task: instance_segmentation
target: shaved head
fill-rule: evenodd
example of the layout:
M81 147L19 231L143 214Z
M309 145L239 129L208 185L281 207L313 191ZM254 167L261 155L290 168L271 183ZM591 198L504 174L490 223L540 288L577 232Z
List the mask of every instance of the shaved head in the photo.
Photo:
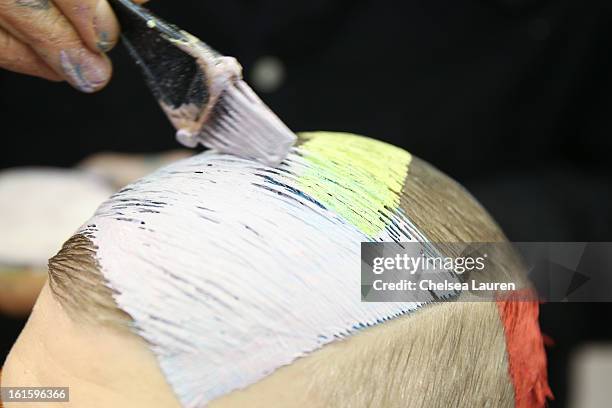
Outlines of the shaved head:
M398 148L371 139L345 134L319 133L301 135L298 145L277 169L229 156L210 152L175 163L121 190L107 201L49 263L49 290L44 292L77 327L102 327L114 338L131 338L129 347L142 347L143 362L167 383L177 404L185 407L218 406L240 406L244 401L261 400L269 406L422 406L477 405L512 406L520 396L514 383L502 302L428 304L421 302L365 303L360 300L360 242L421 242L434 252L436 242L503 242L506 238L484 209L460 186L429 165ZM513 252L497 254L493 274L525 284ZM546 400L546 378L539 375L528 380L543 390L538 400ZM535 316L529 308L519 311L520 318L537 326L537 305ZM543 354L541 337L534 336L537 351ZM541 373L543 362L538 361L532 372Z

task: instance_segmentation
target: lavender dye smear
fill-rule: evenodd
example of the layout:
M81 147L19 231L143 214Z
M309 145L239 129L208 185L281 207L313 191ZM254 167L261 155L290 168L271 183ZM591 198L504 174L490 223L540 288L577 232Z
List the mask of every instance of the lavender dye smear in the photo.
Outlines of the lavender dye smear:
M134 330L150 344L164 374L184 407L200 407L220 396L255 383L281 367L332 342L417 309L422 303L362 303L360 297L360 242L382 241L401 242L424 240L417 228L396 208L380 208L364 185L352 179L340 179L325 157L311 146L293 148L287 159L276 169L247 160L214 152L209 152L175 163L123 189L100 207L96 214L81 231L92 239L97 248L97 260L119 307L134 318ZM369 218L383 214L382 220L394 220L381 229L362 228L346 217L338 205L352 206L347 197L365 197L363 212ZM342 171L364 178L377 178L377 170L388 167L385 161L371 162L366 166L359 165L358 155L370 155L370 151L353 149ZM405 173L388 182L402 184ZM346 146L356 137L346 136ZM323 187L333 182L334 190Z

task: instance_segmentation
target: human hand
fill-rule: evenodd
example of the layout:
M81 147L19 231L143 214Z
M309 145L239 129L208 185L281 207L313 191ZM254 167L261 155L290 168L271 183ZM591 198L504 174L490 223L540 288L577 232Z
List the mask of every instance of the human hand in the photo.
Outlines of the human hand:
M112 65L105 53L112 49L119 37L119 24L107 0L0 0L0 67L16 72L40 77L54 81L65 80L81 91L88 93L98 91L108 83L112 72ZM135 3L143 3L148 0L134 0Z

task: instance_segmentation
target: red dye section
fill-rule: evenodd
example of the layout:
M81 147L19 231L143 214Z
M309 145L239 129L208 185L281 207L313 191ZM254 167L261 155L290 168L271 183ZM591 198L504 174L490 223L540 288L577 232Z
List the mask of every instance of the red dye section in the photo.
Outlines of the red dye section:
M543 337L538 324L539 306L537 301L529 300L525 293L519 292L503 299L497 300L497 304L501 319L503 323L509 360L509 369L515 392L515 408L536 408L545 407L547 399L553 399L553 395L547 380L547 365Z

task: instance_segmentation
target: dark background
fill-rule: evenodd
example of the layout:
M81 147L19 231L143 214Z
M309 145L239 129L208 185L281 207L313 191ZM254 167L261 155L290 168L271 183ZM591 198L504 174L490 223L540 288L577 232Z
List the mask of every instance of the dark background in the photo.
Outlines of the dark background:
M612 122L612 4L608 1L530 0L421 0L399 1L349 0L280 0L152 1L151 8L228 55L236 56L245 68L247 77L260 56L277 56L286 68L286 79L278 90L260 95L292 129L349 131L389 141L427 160L461 182L486 206L513 241L611 241L612 199L610 154ZM112 53L116 74L109 87L97 95L82 95L66 86L0 71L1 168L28 165L70 166L88 155L99 151L156 152L177 147L172 130L124 50L120 47ZM549 377L556 400L551 406L566 406L568 358L577 347L595 341L612 341L611 304L546 304L541 309L542 330L557 342L549 351ZM24 322L0 320L0 362Z

